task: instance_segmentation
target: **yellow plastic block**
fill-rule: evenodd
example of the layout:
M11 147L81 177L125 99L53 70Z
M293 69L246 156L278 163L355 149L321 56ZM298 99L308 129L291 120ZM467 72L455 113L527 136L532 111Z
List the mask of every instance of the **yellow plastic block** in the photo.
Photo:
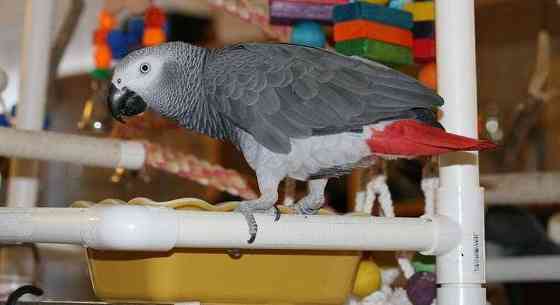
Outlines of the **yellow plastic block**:
M365 2L374 4L378 4L383 5L387 4L389 0L360 0L361 2Z
M430 1L425 2L414 2L406 4L404 9L409 12L413 15L413 21L430 21L435 20L435 16L434 3Z

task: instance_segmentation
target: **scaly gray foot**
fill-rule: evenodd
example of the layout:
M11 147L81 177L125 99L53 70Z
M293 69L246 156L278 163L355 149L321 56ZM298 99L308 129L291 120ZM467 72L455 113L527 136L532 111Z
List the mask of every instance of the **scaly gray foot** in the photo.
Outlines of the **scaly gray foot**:
M265 214L274 215L274 221L278 221L280 217L280 213L279 209L275 206L271 208L259 209L257 205L253 203L246 202L242 202L234 211L241 213L245 218L248 225L249 233L250 238L246 241L250 244L255 241L258 230L258 226L253 214L256 213L260 213Z
M303 215L314 215L318 214L319 210L323 205L325 200L324 197L324 189L327 183L327 179L317 179L309 182L309 191L307 195L301 199L295 204L293 208L295 213Z

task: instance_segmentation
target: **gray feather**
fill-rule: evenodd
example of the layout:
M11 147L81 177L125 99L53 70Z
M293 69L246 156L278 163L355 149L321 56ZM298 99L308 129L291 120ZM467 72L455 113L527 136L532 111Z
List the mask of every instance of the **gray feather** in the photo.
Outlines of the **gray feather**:
M318 135L360 130L363 126L385 120L397 118L417 118L414 109L426 109L430 111L443 103L441 97L412 78L380 64L341 55L320 49L284 44L255 44L238 45L222 49L213 50L207 57L204 73L205 88L217 88L207 91L207 101L232 124L250 134L260 143L273 152L286 153L291 151L290 139Z

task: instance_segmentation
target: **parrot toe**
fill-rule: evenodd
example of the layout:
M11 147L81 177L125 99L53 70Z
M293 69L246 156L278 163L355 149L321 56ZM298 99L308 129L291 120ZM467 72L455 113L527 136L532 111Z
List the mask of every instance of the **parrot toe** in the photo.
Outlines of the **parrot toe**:
M295 205L294 203L293 209L296 214L303 215L317 215L320 209L321 208L317 208L317 209L309 207L304 204L296 203Z
M256 204L252 202L241 202L237 208L234 211L242 214L245 218L248 225L250 238L246 241L250 244L254 242L258 230L258 226L253 213L258 213L270 215L274 215L274 222L278 221L280 218L280 212L278 208L274 205L269 208L259 208L260 204Z

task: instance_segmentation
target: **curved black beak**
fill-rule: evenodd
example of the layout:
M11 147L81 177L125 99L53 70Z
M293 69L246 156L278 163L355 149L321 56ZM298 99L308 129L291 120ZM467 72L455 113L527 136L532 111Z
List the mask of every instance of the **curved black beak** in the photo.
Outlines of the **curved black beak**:
M147 107L147 105L142 98L133 91L125 87L121 89L117 89L112 83L108 94L107 101L108 107L111 114L115 119L122 123L126 123L123 118L125 116L132 116L137 115L145 111Z

